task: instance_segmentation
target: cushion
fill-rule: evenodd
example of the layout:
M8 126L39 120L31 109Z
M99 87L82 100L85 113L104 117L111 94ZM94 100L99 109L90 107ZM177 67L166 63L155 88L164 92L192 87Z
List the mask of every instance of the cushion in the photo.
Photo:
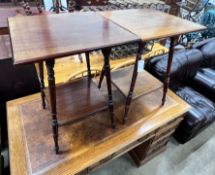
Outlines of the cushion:
M192 86L196 89L201 93L208 97L209 98L213 101L215 102L215 70L210 68L203 68L198 71L192 82Z
M215 46L215 37L213 38L207 39L201 42L199 42L193 45L192 48L198 49L202 52L204 59L203 64L202 62L202 66L207 67L215 67L215 48L214 50Z
M179 126L174 134L176 139L181 143L184 143L189 140L202 130L205 126L209 125L215 118L215 106L213 102L192 88L185 86L181 86L183 87L179 87L176 91L177 96L178 95L189 104L191 105L191 108L186 115L184 119Z
M173 59L170 78L171 78L170 87L173 89L178 86L182 83L186 82L193 78L197 72L203 59L202 55L200 51L196 49L193 49L189 50L183 50L175 51L175 53ZM163 80L164 77L166 72L167 67L168 55L166 54L161 56L156 57L149 61L147 65L147 70L161 80Z

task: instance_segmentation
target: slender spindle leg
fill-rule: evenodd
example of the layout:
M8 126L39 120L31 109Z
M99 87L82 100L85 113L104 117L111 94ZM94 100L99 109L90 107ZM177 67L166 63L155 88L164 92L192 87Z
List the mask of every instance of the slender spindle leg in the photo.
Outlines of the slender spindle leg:
M102 82L104 78L105 72L105 66L104 64L100 75L100 77L98 87L100 90Z
M52 125L53 137L55 146L55 150L56 154L59 153L58 138L58 123L57 119L56 102L56 92L55 83L54 66L54 60L48 60L50 61L46 61L46 68L47 66L48 79L49 92L50 100L50 104L52 119Z
M74 10L74 1L72 0L67 0L67 8L69 13L74 12L75 8Z
M40 86L41 95L42 103L42 108L45 109L46 105L45 101L45 97L44 86L45 88L44 83L44 75L43 62L39 62L38 64L39 72Z
M132 100L133 92L135 85L138 73L137 71L138 65L138 61L141 60L142 53L144 48L145 43L141 42L140 41L138 51L136 57L135 63L133 71L133 74L130 86L130 88L126 101L125 108L125 112L123 118L123 123L125 123L126 122L129 109L130 105Z
M78 54L78 57L80 61L80 63L83 63L83 59L81 54Z
M42 13L41 1L40 0L36 0L36 5L39 12L40 13Z
M92 77L91 72L90 61L90 57L89 52L87 52L85 53L87 66L88 74L88 78L91 78Z
M55 0L55 5L56 11L54 11L58 14L60 11L60 4L59 0Z
M115 128L114 110L113 105L112 94L111 79L110 66L109 62L109 58L111 50L111 48L105 48L107 49L102 49L102 51L104 58L104 73L106 77L106 80L108 92L108 99L109 97L108 102L109 108L111 120L112 128Z
M168 90L170 79L170 74L172 62L174 51L174 47L175 37L171 37L169 52L168 57L167 69L164 80L163 96L162 101L162 105L164 105L166 100L166 95Z

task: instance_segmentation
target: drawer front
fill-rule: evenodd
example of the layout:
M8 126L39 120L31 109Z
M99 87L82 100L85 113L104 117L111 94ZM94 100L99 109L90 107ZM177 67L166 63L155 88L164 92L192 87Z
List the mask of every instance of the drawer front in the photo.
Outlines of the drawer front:
M157 151L162 148L166 146L169 140L169 138L165 138L167 139L162 140L155 145L151 146L147 153L147 155L151 155L150 154Z
M146 135L132 143L126 146L120 150L103 159L89 167L85 169L77 174L75 175L86 175L90 173L101 166L118 157L129 151L134 148L138 146L144 142L146 142L148 140L153 138L154 136L155 138L155 132L151 132L153 133L150 133Z
M148 151L147 157L146 155L145 159L144 159L141 161L148 162L146 161L150 160L156 156L161 153L166 149L166 145L161 146L159 149L149 152Z
M172 130L165 134L160 136L161 137L155 137L155 138L152 143L152 146L157 144L161 142L163 140L169 139L171 135L175 132L175 129Z
M183 119L182 117L180 118L179 118L175 120L170 122L164 126L163 126L159 129L157 130L156 134L155 139L161 137L159 136L165 135L172 131L173 130L175 130L179 124Z

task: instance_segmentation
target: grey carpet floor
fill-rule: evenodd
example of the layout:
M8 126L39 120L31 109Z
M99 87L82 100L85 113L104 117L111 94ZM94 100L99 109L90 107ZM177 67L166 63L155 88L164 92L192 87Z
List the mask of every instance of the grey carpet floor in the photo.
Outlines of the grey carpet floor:
M128 154L125 155L105 165L99 169L95 171L92 175L215 175L215 123L214 123L203 131L196 137L187 143L183 145L179 144L172 138L168 144L165 152L159 155L141 167L137 168Z

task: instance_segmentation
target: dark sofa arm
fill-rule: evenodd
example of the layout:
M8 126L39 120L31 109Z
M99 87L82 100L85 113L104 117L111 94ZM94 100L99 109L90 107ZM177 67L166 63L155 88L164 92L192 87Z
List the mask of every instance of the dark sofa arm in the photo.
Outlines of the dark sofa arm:
M200 52L201 51L204 58L204 61L202 63L202 67L211 68L215 68L215 38L214 38L210 40L206 40L202 46L200 47L199 48Z
M171 77L170 87L174 89L174 87L191 79L195 76L203 60L203 57L200 51L196 49L193 49L189 50L183 50L175 51L175 52L172 65L170 77ZM159 56L154 58L147 63L146 69L156 77L162 81L165 75L167 66L168 54L164 54L166 55Z
M207 39L200 42L196 43L191 47L194 49L201 49L201 47L210 42L214 40L215 40L215 36L214 38Z
M174 136L179 143L184 143L191 139L192 138L206 127L215 120L215 106L213 102L203 95L192 88L187 86L182 86L184 87L180 87L175 91L178 96L179 96L189 104L191 105L191 109L188 112L184 119L176 130Z
M210 99L215 102L215 70L208 68L204 69L200 69L196 75L191 83L192 87L193 87L197 90L202 94L209 98Z

